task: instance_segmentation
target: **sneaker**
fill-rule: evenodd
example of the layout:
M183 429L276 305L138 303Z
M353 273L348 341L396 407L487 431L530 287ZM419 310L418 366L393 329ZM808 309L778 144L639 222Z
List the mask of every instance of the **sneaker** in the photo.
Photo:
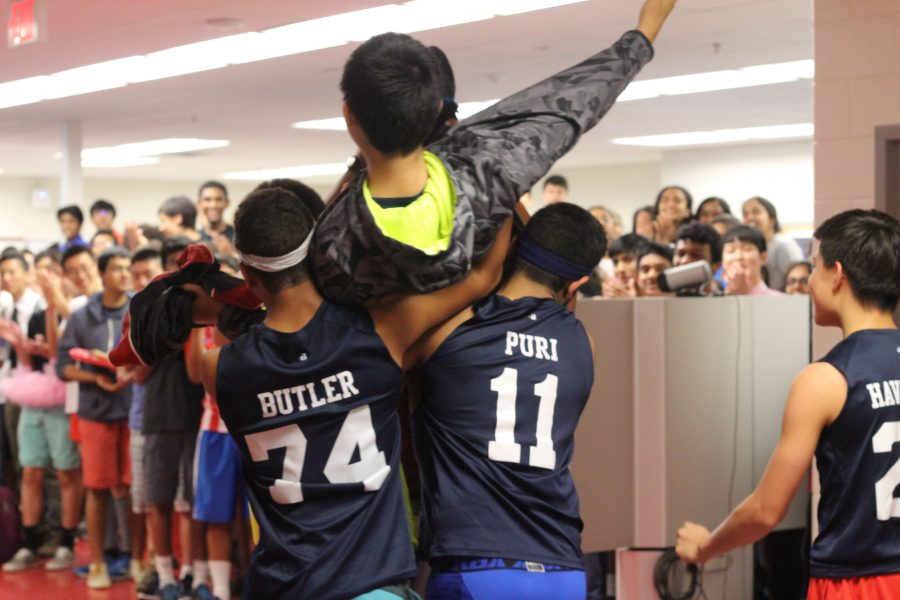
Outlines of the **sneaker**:
M158 598L161 600L179 600L181 596L178 586L174 584L168 584L161 589Z
M45 570L54 571L68 569L74 562L74 553L72 549L64 546L59 546L56 550L53 556L45 565Z
M111 587L112 584L106 563L104 563L90 565L89 572L87 578L87 587L90 589L106 589Z
M188 572L178 583L178 591L179 593L178 600L190 600L193 586L193 574Z
M143 575L146 570L146 568L142 561L133 559L131 559L129 565L129 570L131 579L137 582L141 579Z
M59 546L58 541L50 540L45 542L38 548L37 553L39 557L48 558L55 556L56 551Z
M192 590L191 591L190 600L217 600L210 589L206 584L201 584Z
M104 553L104 561L107 567L108 574L112 581L120 582L130 579L130 556L127 554L123 555L129 558L122 560L121 555L108 551ZM78 567L73 568L72 572L76 577L85 578L89 577L90 565L83 565Z
M144 572L136 584L136 589L137 597L143 600L155 600L159 598L159 577L157 571L151 567Z
M130 565L131 561L131 557L130 553L121 552L106 554L106 560L108 567L110 576L113 581L122 581L131 579L131 570Z
M36 566L38 562L36 555L31 550L23 547L17 551L11 560L3 564L2 568L3 572L12 573L22 571Z

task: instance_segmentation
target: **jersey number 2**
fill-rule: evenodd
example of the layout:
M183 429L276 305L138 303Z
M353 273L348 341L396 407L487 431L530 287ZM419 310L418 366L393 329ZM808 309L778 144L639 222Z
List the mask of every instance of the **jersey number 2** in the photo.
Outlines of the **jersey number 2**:
M505 368L500 376L491 380L491 390L498 394L497 415L495 437L488 445L488 458L499 462L522 463L521 445L515 442L515 435L518 371L513 368ZM555 405L557 397L558 377L549 373L546 378L534 386L534 393L539 399L536 429L536 445L529 448L529 465L546 469L554 469L556 461L556 455L551 437Z
M380 488L390 471L384 452L378 450L369 405L364 405L349 412L339 432L324 469L324 475L332 484L363 483L365 491L374 491ZM256 462L269 461L269 451L277 449L286 448L281 476L268 488L275 503L294 504L304 500L300 479L303 469L307 447L307 439L297 424L290 424L270 430L249 434L245 438L252 459ZM351 462L357 447L359 460Z
M893 497L894 491L900 483L900 461L896 461L884 476L875 483L876 507L877 520L886 521L892 518L900 518L900 498ZM894 444L900 443L900 421L884 422L872 438L873 452L878 453L884 453L891 452Z

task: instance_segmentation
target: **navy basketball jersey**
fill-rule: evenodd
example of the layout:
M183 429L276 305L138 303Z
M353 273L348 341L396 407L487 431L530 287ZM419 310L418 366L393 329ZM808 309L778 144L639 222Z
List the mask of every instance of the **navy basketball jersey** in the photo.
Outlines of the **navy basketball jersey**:
M325 301L305 328L291 334L274 331L261 323L221 350L217 375L217 399L222 417L241 451L243 472L253 511L260 527L260 537L247 578L244 598L339 600L351 598L378 587L412 578L416 572L410 533L405 514L399 470L399 426L397 407L402 372L380 339L366 310L339 306Z
M493 295L475 307L475 316L458 327L423 365L423 405L416 411L414 432L423 488L423 537L429 544L429 557L472 556L528 560L578 568L584 567L579 536L582 528L577 494L569 468L574 446L573 435L593 382L593 363L589 340L580 322L567 309L551 299L528 298L513 300Z
M820 532L811 549L811 574L816 577L845 578L900 572L900 416L900 332L893 330L864 330L852 334L836 346L822 361L831 364L841 372L847 381L848 393L845 405L836 420L823 430L816 452L817 465L821 482L821 499L818 509Z

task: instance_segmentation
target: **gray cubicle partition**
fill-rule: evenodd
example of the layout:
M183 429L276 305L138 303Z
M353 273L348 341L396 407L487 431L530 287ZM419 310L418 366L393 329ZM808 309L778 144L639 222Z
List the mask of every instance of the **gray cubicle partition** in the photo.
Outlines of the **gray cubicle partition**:
M572 467L581 498L584 528L583 547L587 553L626 547L673 546L676 530L685 519L715 526L758 482L778 438L783 406L793 378L809 361L809 303L807 297L760 298L736 297L581 301L576 312L594 339L596 348L594 389L576 434L576 449ZM748 549L709 565L705 584L710 598L749 599L752 591L752 558ZM806 526L806 488L797 495L779 530Z

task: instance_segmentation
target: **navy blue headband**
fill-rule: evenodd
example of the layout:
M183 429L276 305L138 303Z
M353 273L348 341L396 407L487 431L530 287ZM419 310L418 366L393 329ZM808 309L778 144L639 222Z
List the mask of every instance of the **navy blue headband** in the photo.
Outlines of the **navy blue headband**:
M568 281L574 281L592 273L593 267L586 266L575 263L544 248L523 233L519 238L516 244L516 254L523 259L544 271Z

